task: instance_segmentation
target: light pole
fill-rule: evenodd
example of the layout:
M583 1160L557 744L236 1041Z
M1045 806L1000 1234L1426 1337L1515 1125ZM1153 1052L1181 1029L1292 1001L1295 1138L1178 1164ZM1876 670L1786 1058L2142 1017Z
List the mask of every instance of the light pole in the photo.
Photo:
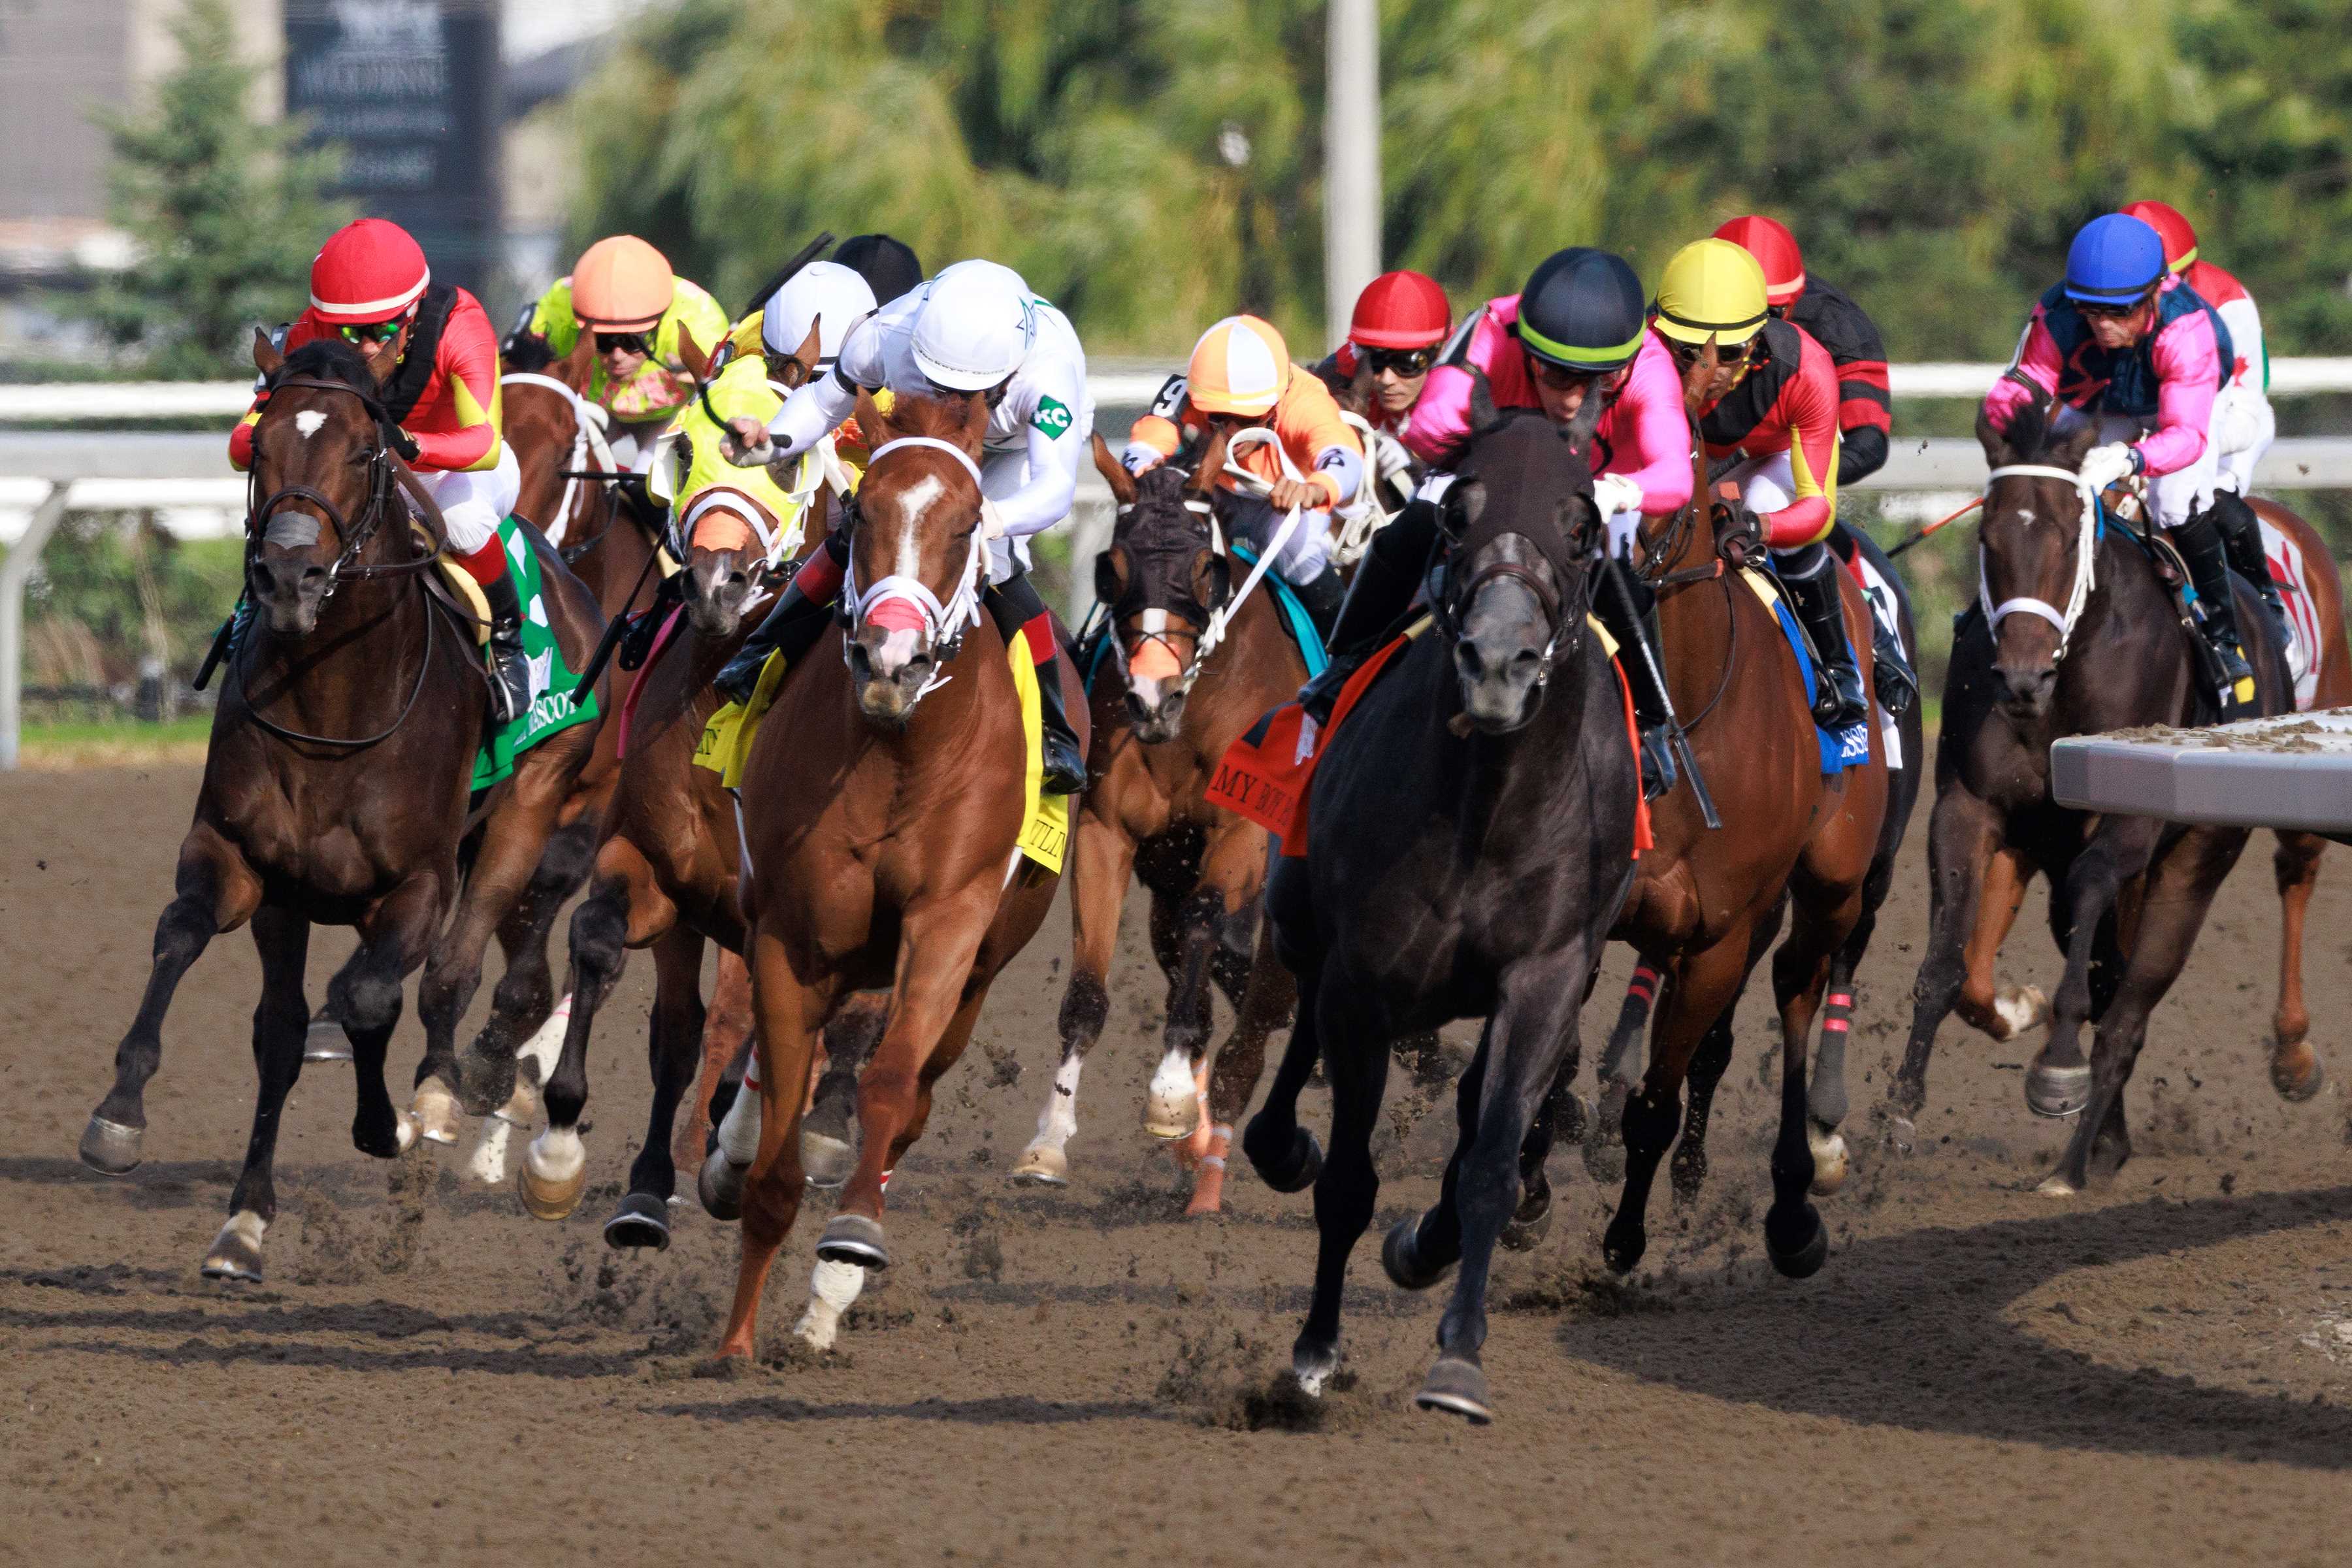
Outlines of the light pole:
M1325 215L1325 267L1329 342L1345 339L1355 297L1381 270L1381 145L1377 0L1329 0L1328 14Z

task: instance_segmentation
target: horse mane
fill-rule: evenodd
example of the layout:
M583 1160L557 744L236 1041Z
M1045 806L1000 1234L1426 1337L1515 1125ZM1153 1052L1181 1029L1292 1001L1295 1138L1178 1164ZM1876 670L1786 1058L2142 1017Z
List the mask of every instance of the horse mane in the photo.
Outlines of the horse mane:
M362 393L373 402L382 392L365 357L357 348L337 336L310 340L288 354L278 372L268 379L273 386L290 376L338 382Z

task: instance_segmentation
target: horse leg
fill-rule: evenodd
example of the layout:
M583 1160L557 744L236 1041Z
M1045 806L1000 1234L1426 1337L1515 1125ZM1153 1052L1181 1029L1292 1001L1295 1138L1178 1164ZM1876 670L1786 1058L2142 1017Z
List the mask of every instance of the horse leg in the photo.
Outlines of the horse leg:
M598 824L585 817L551 836L521 895L497 926L496 935L506 962L504 971L493 991L490 1014L468 1050L467 1066L489 1058L513 1058L544 1049L537 1082L542 1084L561 1041L562 1025L551 1025L556 1005L549 960L550 935L557 914L592 872L596 858ZM536 1119L537 1083L521 1082L500 1116L525 1125Z
M2197 829L2177 840L2151 869L2130 959L2097 1027L2083 1112L2056 1169L2038 1187L2045 1195L2072 1195L2087 1189L2095 1167L2110 1173L2127 1161L2131 1150L2121 1097L2143 1045L2149 1016L2183 970L2213 897L2250 836L2242 829ZM2104 827L2082 858L2088 860L2106 835ZM2062 990L2054 1017L2065 1017L2065 993Z
M1074 952L1071 977L1059 1014L1061 1056L1033 1138L1010 1175L1014 1183L1064 1187L1069 1184L1066 1144L1076 1130L1076 1104L1085 1055L1097 1041L1107 1021L1109 1004L1106 980L1115 952L1119 920L1134 861L1135 845L1124 829L1097 815L1090 804L1082 813L1073 837L1069 887Z
M738 1282L719 1357L751 1356L761 1296L775 1258L797 1214L805 1184L798 1156L798 1126L820 1028L833 1002L832 976L810 980L797 973L783 942L753 927L747 953L753 980L755 1058L758 1068L759 1132L756 1150L741 1195L741 1246Z
M1977 927L1980 891L1999 839L1999 822L1990 805L1956 784L1938 793L1929 825L1930 921L1927 950L1915 982L1913 1017L1904 1059L1887 1098L1898 1120L1898 1137L1907 1137L1908 1121L1918 1116L1925 1105L1927 1072L1937 1031L1955 1005L1967 977L1967 942Z
M588 1094L586 1051L596 1016L624 969L636 910L644 864L622 839L614 839L599 856L599 872L588 896L574 911L570 929L570 972L566 990L572 999L559 1059L542 1091L548 1123L528 1148L517 1175L518 1196L527 1213L545 1220L563 1220L576 1208L585 1184L585 1157L578 1129ZM658 1053L658 1043L649 1045L649 1053Z
M1574 1091L1573 1081L1580 1058L1580 1019L1572 1015L1568 1037L1555 1080L1536 1110L1521 1149L1519 1162L1521 1187L1518 1205L1498 1237L1500 1245L1516 1251L1531 1250L1547 1237L1552 1222L1553 1196L1545 1164L1557 1138L1580 1143L1585 1135L1589 1109Z
M2273 865L2282 913L2279 994L2274 1011L2270 1074L2274 1089L2290 1103L2308 1100L2317 1093L2325 1079L2322 1060L2307 1039L2310 1019L2305 1003L2302 971L2305 921L2326 842L2314 834L2278 833Z
M1387 1040L1349 1001L1338 997L1328 975L1317 988L1316 1013L1328 1033L1323 1065L1332 1100L1330 1149L1314 1183L1314 1213L1318 1233L1317 1270L1307 1316L1293 1347L1293 1373L1308 1394L1317 1396L1339 1363L1340 1312L1349 1258L1373 1215L1379 1183L1370 1147L1384 1090L1391 1054Z
M1254 1094L1264 1068L1265 1042L1271 1031L1286 1026L1297 1010L1297 984L1273 954L1271 931L1260 922L1249 958L1245 983L1236 1005L1233 1027L1216 1055L1209 1084L1208 1114L1212 1128L1209 1150L1202 1162L1187 1215L1202 1215L1219 1212L1234 1130ZM1221 949L1219 963L1230 950Z
M183 844L175 878L175 895L160 916L153 939L151 974L135 1017L117 1047L114 1084L93 1112L79 1143L79 1158L93 1169L108 1174L123 1175L139 1165L146 1120L143 1104L144 1088L161 1064L161 1025L182 978L217 933L250 919L259 903L261 886L236 851L207 826L198 823Z
M690 1102L688 1117L673 1142L673 1162L679 1167L698 1167L708 1154L714 1128L713 1108L722 1079L742 1053L751 1031L751 989L748 971L739 952L722 947L718 955L713 994L706 1010L702 1041L700 1075Z
M2080 1031L2094 1011L2093 959L2101 924L2112 912L2126 882L2146 870L2164 826L2154 819L2109 816L2078 855L2064 876L2063 888L2053 889L2053 914L2063 920L2066 936L2066 970L2053 1005L2050 1037L2027 1070L2024 1087L2027 1104L2037 1114L2054 1117L2072 1115L2085 1108L2094 1078L2080 1047Z
M857 1076L877 1047L887 1024L887 996L853 996L836 1012L821 1037L816 1070L802 1125L801 1155L804 1174L812 1185L829 1190L840 1188L854 1167L856 1152L852 1141L852 1122L857 1109Z
M1783 924L1788 900L1782 898L1752 930L1748 966L1732 1002L1704 1035L1689 1066L1685 1116L1669 1169L1675 1204L1685 1208L1696 1203L1709 1168L1706 1142L1715 1094L1731 1058L1734 1042L1733 1021L1739 994L1744 994L1747 977L1778 937Z
M667 1248L669 1239L668 1211L677 1179L669 1142L677 1106L693 1081L699 1059L706 1016L699 990L705 938L681 921L652 943L657 976L654 1022L649 1037L649 1062L654 1088L647 1129L638 1154L630 1168L628 1190L603 1230L608 1247Z
M2049 1000L2039 985L2000 983L1998 971L2000 952L2019 913L2035 868L2021 849L2004 845L1994 851L1986 867L1975 921L1965 950L1965 978L1955 1007L1965 1022L1995 1041L2011 1040L2048 1020Z
M454 915L427 960L418 993L419 1016L426 1034L426 1050L417 1070L412 1110L422 1136L436 1142L455 1142L463 1114L489 1115L512 1096L515 1041L484 1037L471 1073L460 1070L455 1032L479 984L482 959L492 933L530 883L567 794L564 782L552 768L518 769L509 798L486 823Z
M372 1156L389 1158L413 1145L417 1132L412 1120L395 1111L384 1075L389 1041L402 1014L404 980L424 960L447 910L450 890L435 872L415 873L379 904L362 929L361 944L329 984L326 1004L341 1017L352 1051L356 1100L352 1133L354 1148Z
M1225 903L1219 892L1202 887L1177 903L1178 946L1176 965L1169 976L1163 1056L1148 1087L1143 1126L1149 1135L1173 1145L1180 1159L1195 1162L1206 1150L1210 1131L1205 1113L1206 1054L1213 1026L1210 958L1218 942L1218 926Z
M1605 1184L1621 1179L1624 1169L1624 1152L1621 1131L1623 1114L1637 1076L1627 1067L1643 1035L1649 1026L1666 984L1668 965L1642 953L1595 1071L1598 1095L1594 1114L1588 1120L1583 1156L1588 1173L1595 1183Z
M1646 1206L1656 1169L1680 1128L1684 1079L1701 1037L1733 1004L1747 973L1750 941L1746 925L1728 932L1711 947L1679 956L1667 970L1668 984L1653 1026L1649 1066L1640 1089L1627 1099L1622 1117L1626 1168L1620 1206L1603 1237L1603 1260L1617 1273L1630 1272L1646 1250Z
M1312 1134L1297 1122L1297 1100L1312 1075L1320 1049L1316 1002L1320 982L1319 970L1297 975L1297 1011L1291 1033L1265 1100L1243 1132L1242 1145L1255 1173L1276 1192L1288 1194L1299 1192L1316 1181L1324 1163L1322 1151Z
M1770 1162L1775 1196L1765 1220L1765 1249L1775 1268L1788 1278L1806 1278L1818 1271L1828 1256L1827 1233L1807 1194L1817 1180L1807 1087L1808 1050L1815 1018L1840 953L1860 920L1865 894L1861 878L1844 886L1816 880L1800 862L1790 935L1774 956L1773 978L1782 1035L1780 1122Z
M205 1256L201 1271L205 1277L258 1282L262 1277L261 1240L277 1210L273 1176L274 1155L282 1106L300 1070L309 1012L303 986L310 921L282 906L264 905L254 913L252 930L263 973L262 994L253 1019L253 1048L258 1079L254 1118L244 1164L230 1200L230 1215Z

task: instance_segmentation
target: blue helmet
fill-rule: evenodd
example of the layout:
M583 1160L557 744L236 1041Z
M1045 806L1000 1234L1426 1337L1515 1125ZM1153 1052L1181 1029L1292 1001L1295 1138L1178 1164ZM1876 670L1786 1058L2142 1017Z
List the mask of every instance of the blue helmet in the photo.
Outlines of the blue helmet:
M2064 283L2069 299L2094 304L2116 305L2134 303L2152 290L2167 273L2163 240L2150 225L2137 217L2115 212L2094 219L2078 232L2069 247Z

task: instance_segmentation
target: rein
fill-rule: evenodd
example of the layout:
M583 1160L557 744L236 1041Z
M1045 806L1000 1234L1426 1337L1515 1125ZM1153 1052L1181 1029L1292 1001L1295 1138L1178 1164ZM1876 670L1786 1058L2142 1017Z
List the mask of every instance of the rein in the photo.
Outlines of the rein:
M569 465L559 472L566 482L548 531L550 542L561 548L583 482L621 477L605 435L601 408L596 408L568 384L553 376L534 373L502 374L501 386L531 386L553 392L564 398L572 410L575 427Z
M2076 471L2048 465L2019 464L1995 468L1988 474L1987 486L2002 478L2018 477L2060 479L2074 487L2078 496L2078 535L2074 577L2063 614L2046 601L2029 595L2013 596L1996 605L1990 600L1982 539L1979 534L1979 602L1990 630L1997 631L2000 620L2013 612L2032 613L2053 625L2060 634L2054 660L2063 660L2071 637L2096 584L2095 557L2102 507L2099 495Z
M856 582L855 554L844 575L843 600L848 608L852 637L875 605L888 598L905 599L916 605L924 616L928 635L941 650L940 666L957 658L966 631L981 620L979 579L982 576L988 544L984 528L976 523L971 531L971 546L954 589L944 602L917 576L893 573L865 587ZM906 447L933 448L950 454L968 471L985 500L980 466L959 446L930 437L914 436L896 437L872 452L867 468L867 479L885 456ZM940 673L923 689L929 691L948 679ZM843 642L845 663L848 658L850 638Z
M1196 643L1194 654L1181 679L1182 689L1188 689L1206 659L1213 654L1227 634L1234 616L1263 580L1304 519L1303 509L1294 505L1246 576L1241 588L1212 611L1208 624ZM1234 450L1272 444L1286 471L1292 478L1298 477L1276 432L1265 426L1254 426L1236 433L1228 443L1223 471L1247 492L1263 500L1272 488L1266 479L1237 465ZM1212 533L1218 554L1225 553L1221 536Z

